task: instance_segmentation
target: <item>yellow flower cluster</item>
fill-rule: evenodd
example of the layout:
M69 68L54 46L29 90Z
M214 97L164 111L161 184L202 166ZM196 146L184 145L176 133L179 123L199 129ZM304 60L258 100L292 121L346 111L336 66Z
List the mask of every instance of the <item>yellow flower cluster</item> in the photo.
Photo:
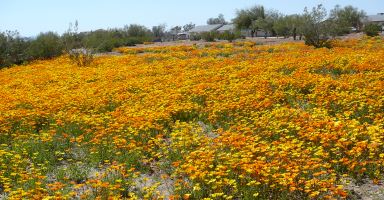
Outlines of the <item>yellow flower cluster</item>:
M118 48L123 56L100 56L88 67L77 67L65 56L50 60L37 61L27 65L0 70L0 195L13 199L64 199L75 198L116 199L120 198L141 199L325 199L347 198L348 193L340 181L346 177L361 180L367 178L378 181L384 178L384 43L382 38L363 38L358 40L335 41L333 49L315 49L299 43L289 43L271 46L258 45L252 42L219 43L206 45L136 48Z

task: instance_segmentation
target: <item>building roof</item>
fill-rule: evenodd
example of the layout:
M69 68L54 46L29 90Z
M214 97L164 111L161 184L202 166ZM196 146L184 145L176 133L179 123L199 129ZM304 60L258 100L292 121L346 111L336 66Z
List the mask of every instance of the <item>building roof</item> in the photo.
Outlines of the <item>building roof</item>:
M384 13L379 13L376 15L368 15L368 19L367 20L371 22L384 22Z
M216 24L212 25L205 25L197 26L188 32L192 33L196 33L209 32L214 31L218 29L222 26L224 25L221 24Z
M233 24L229 24L225 25L219 28L218 31L231 31L235 29L235 25Z

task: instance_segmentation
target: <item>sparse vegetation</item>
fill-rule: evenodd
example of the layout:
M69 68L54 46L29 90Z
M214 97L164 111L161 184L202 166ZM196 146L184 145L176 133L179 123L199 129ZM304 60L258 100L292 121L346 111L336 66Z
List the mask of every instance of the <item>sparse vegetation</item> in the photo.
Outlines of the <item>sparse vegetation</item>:
M217 35L218 33L214 31L210 32L205 32L200 34L202 39L207 42L214 42L217 37Z

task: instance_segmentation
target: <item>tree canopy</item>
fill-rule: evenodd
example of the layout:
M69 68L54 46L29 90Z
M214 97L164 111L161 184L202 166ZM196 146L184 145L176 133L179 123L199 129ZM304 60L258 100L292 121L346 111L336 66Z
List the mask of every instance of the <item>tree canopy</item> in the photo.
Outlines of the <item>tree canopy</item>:
M223 14L219 14L218 17L214 18L210 18L207 20L207 24L211 25L216 24L227 24L226 20L225 19Z

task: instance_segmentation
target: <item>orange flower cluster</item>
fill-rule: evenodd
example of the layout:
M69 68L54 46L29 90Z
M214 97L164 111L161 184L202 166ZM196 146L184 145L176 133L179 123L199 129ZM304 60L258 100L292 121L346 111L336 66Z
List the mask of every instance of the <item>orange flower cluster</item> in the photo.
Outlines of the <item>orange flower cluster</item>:
M252 42L221 43L205 45L116 49L124 56L99 56L90 67L77 67L65 56L51 60L39 61L23 66L0 70L0 195L10 199L75 198L113 199L118 198L143 199L321 199L347 198L348 192L341 183L344 178L382 180L384 171L384 42L382 38L363 38L358 40L335 41L333 49L315 49L299 43L290 43L272 46L258 45Z

